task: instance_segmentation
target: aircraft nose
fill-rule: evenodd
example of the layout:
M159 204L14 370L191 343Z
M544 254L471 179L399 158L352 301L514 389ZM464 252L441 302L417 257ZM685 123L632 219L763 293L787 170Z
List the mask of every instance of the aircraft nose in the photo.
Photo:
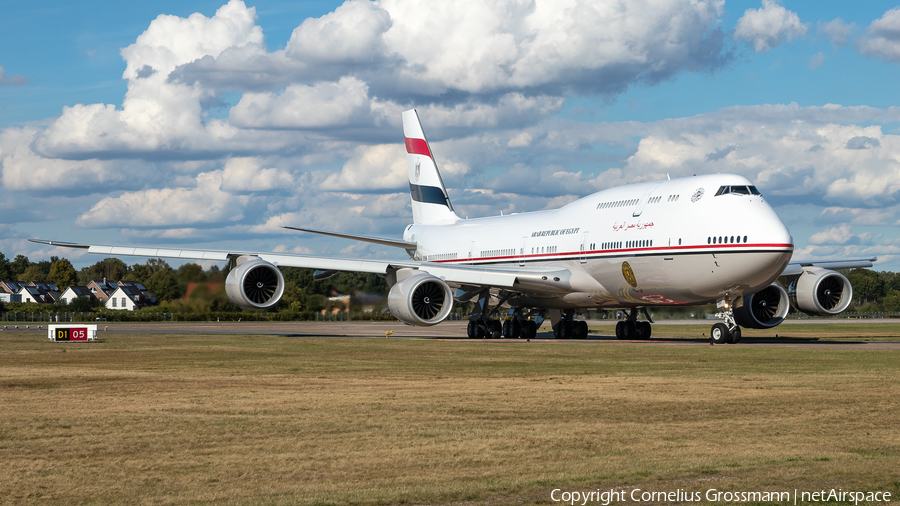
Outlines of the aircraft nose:
M778 216L773 213L773 217L763 229L763 237L765 242L774 245L784 245L793 247L794 243L791 233L787 227Z

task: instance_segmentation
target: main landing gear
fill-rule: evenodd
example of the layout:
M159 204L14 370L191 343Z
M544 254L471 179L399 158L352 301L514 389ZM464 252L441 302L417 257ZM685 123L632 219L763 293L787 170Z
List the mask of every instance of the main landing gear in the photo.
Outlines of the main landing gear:
M712 343L717 344L725 344L738 343L741 339L741 329L737 324L734 317L733 309L728 301L723 299L716 305L724 310L716 315L716 317L725 319L724 323L717 323L712 326L710 333Z
M559 339L586 339L588 334L588 326L586 321L578 321L574 320L574 311L568 310L562 314L560 320L553 327L554 338Z
M501 322L488 316L494 312L490 310L489 302L490 292L486 290L480 294L479 299L475 306L475 313L468 322L467 331L467 337L471 339L498 338L521 338L530 339L536 336L538 326L537 322L530 320L523 316L521 308L514 308L512 319ZM510 296L506 295L499 300L495 309L500 307Z
M616 338L622 340L642 340L650 338L652 331L651 325L652 321L645 308L632 308L626 319L617 323L616 328ZM639 311L642 311L649 321L637 321Z

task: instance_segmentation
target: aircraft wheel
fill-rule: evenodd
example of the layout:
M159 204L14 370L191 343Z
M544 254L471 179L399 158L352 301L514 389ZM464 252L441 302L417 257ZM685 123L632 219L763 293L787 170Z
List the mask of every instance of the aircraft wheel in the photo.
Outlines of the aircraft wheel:
M537 326L536 322L530 320L526 321L522 324L523 326L521 336L527 339L531 339L536 337L537 330Z
M727 326L723 323L717 323L712 326L711 331L711 339L714 344L725 344L729 342L731 338L731 335L729 331Z
M645 328L641 322L634 322L634 339L642 340L647 338L645 335Z
M639 322L638 325L642 326L643 332L642 338L645 339L650 339L652 332L652 327L650 323L650 322L645 321L643 322Z
M621 340L624 339L625 331L624 329L625 323L624 321L618 321L616 325L615 334L617 339Z
M575 338L573 330L573 322L568 320L561 321L561 332L560 339L571 339Z
M737 327L732 333L732 337L731 341L733 344L737 344L741 339L742 336L740 327Z
M573 327L574 339L586 339L588 334L588 326L586 321L578 321L573 323Z
M490 330L489 334L491 338L496 339L501 337L502 329L502 323L498 320L490 320L488 326Z
M510 338L510 324L511 320L505 320L504 322L503 320L501 332L503 338L506 339Z
M471 339L476 338L477 334L477 329L478 325L475 320L469 320L467 327L467 337Z
M510 324L511 338L520 338L524 332L523 327L523 323L517 319L512 319Z

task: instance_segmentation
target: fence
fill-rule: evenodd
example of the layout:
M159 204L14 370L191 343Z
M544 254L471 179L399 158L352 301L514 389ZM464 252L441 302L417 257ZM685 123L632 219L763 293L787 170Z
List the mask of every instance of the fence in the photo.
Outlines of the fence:
M205 321L341 321L397 320L388 313L361 313L341 312L324 314L317 312L291 313L282 312L276 313L255 312L215 313L198 314L194 313L155 313L119 311L102 313L88 312L0 312L0 322L45 323L83 323L108 321L113 322L172 322ZM812 316L797 312L792 312L787 315L787 320L824 319L877 319L900 318L900 314L889 312L845 312L835 316ZM654 320L679 319L693 319L689 316L677 315L653 315ZM614 311L609 313L588 315L588 319L617 319ZM447 319L449 321L467 320L471 314L466 313L451 313ZM697 313L696 319L713 319L716 315Z

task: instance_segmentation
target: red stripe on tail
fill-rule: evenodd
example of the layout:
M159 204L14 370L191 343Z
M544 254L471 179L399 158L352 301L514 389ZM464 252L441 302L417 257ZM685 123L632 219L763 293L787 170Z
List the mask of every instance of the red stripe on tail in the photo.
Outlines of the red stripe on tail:
M427 156L431 157L430 151L429 151L427 143L424 139L405 138L406 151L410 154L418 154Z

